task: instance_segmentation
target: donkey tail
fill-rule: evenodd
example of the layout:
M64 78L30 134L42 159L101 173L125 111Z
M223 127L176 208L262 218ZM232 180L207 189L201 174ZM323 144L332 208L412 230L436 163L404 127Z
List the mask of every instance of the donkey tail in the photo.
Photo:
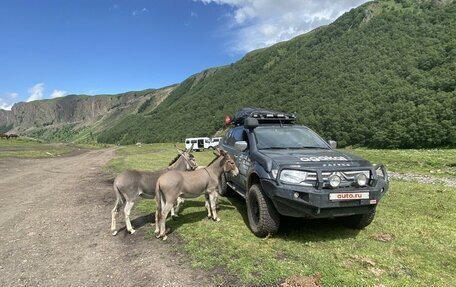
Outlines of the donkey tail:
M161 204L163 194L162 193L160 187L160 181L158 180L157 179L155 191L156 206L156 210L157 216L159 220L161 219L162 209L162 202Z
M114 180L113 186L116 196L118 204L123 205L125 201L125 199L121 192L120 191L116 183L116 180Z

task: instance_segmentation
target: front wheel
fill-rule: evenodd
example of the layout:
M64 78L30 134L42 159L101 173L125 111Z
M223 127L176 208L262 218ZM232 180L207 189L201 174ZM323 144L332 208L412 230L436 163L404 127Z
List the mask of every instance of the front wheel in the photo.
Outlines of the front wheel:
M349 216L340 218L342 222L342 224L349 228L356 229L362 229L366 227L371 224L374 219L376 213L376 209L375 207L370 209L368 213Z
M280 216L276 210L274 206L270 200L264 193L260 185L259 184L255 184L250 187L246 198L247 204L247 210L250 228L255 235L259 237L264 237L268 235L277 233L280 223Z
M233 191L228 185L227 183L226 176L223 172L220 179L219 188L219 193L221 196L228 197L232 196L234 192Z

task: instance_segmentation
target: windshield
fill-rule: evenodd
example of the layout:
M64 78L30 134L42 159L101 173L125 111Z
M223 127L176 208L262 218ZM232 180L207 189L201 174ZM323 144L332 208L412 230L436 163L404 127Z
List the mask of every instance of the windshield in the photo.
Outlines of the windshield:
M316 134L308 128L297 126L288 126L280 127L274 126L276 127L259 127L255 129L255 136L258 149L303 149L314 148L329 149L328 145Z

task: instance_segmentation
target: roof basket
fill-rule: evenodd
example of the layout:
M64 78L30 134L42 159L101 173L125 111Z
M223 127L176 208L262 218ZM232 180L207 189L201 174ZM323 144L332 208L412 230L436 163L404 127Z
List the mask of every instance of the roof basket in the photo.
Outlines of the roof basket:
M243 108L235 114L234 120L231 122L235 125L243 125L245 119L249 117L256 118L260 124L263 123L279 123L290 124L296 122L296 116L293 114L271 111L263 109L257 108Z

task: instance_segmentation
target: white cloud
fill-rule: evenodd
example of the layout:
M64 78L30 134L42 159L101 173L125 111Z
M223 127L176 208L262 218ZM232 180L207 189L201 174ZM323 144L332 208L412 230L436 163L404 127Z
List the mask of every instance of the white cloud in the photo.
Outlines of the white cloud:
M275 0L193 0L208 4L214 3L220 5L228 5L232 7L233 11L230 17L232 22L231 25L238 33L234 40L235 44L233 49L237 52L247 52L255 49L269 46L278 42L288 40L296 36L314 29L319 26L328 24L347 11L364 3L368 0L284 0L279 1Z
M143 8L139 10L135 10L132 12L132 16L135 16L149 12L150 11L146 8Z
M198 14L196 12L192 11L190 11L190 16L193 18L198 18Z
M55 90L51 93L50 97L53 98L63 97L63 96L67 95L67 92L62 90Z
M28 92L30 95L28 99L27 98L27 102L44 99L43 98L44 92L44 83L38 83L29 89Z
M1 98L0 99L0 109L7 110L11 110L12 106L12 104L7 101L6 101Z
M12 100L16 99L18 95L18 93L10 93L6 96Z

